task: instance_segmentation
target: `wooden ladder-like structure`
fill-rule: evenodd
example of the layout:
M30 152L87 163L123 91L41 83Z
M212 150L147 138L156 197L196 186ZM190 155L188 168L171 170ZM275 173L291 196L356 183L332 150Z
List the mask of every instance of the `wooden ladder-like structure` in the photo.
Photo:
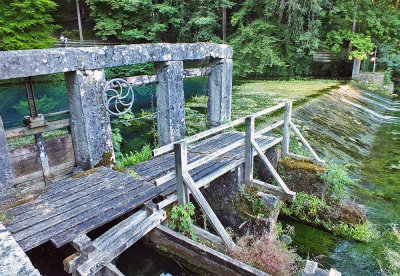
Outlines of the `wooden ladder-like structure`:
M70 269L67 271L75 275L102 275L102 272L106 275L122 275L112 263L113 260L150 231L166 219L166 214L164 210L140 210L110 229L92 242L87 235L80 236L71 243L80 255L69 261L68 265Z

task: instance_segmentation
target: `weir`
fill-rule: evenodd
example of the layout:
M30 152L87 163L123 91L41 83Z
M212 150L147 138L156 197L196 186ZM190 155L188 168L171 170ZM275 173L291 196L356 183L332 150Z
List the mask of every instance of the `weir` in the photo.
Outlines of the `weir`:
M150 232L176 239L180 237L159 225L166 219L165 208L174 203L186 204L192 197L202 209L218 235L197 229L198 234L207 240L211 240L232 251L236 246L201 191L213 181L233 170L237 172L238 187L245 184L259 187L266 193L285 200L293 200L296 194L288 188L264 152L282 143L283 155L324 165L324 161L320 159L291 120L292 102L282 103L242 118L226 123L230 119L232 80L232 49L226 45L197 43L193 44L151 44L86 48L13 51L0 53L0 79L6 79L64 72L69 96L69 118L4 130L0 119L0 186L3 198L7 200L22 186L41 191L7 209L7 229L23 250L27 251L49 241L58 247L71 243L78 253L65 260L66 270L71 273L81 275L121 275L112 263L123 251ZM157 83L157 122L160 147L153 151L154 158L125 170L135 172L134 176L113 170L103 165L112 165L114 159L111 132L108 87L121 86L121 93L111 95L124 106L132 105L131 99L124 103L123 89L150 83ZM208 122L211 128L201 133L183 139L185 132L183 77L205 75L209 76ZM156 75L140 76L106 82L103 67L155 62ZM37 148L30 146L30 150L8 150L6 139L34 135L40 135L44 132L69 126L70 134L52 141L37 143ZM260 275L264 273L226 256L222 256L181 239L181 243L220 258L227 271L233 271L237 274ZM254 126L256 118L275 112L284 108L284 119L257 131ZM263 182L253 177L254 158L257 154L266 169L278 185ZM290 131L295 133L311 153L311 158L289 153ZM126 218L92 241L86 234L122 216ZM183 69L183 60L211 60L205 69ZM23 167L29 167L30 158L42 165L28 172ZM245 132L225 131L240 124L245 125ZM282 137L270 136L271 131L282 127ZM48 156L48 171L43 167L43 155ZM116 113L122 114L115 103ZM71 175L79 169L84 172Z

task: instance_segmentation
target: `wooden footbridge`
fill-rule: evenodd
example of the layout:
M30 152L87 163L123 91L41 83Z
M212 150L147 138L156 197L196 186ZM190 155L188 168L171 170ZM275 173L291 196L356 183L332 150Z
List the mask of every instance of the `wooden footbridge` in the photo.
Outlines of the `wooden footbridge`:
M161 224L167 218L164 208L175 202L183 204L194 198L206 215L218 236L194 227L198 234L231 250L236 246L200 190L231 170L244 165L243 183L256 185L266 192L287 200L294 200L295 194L286 185L263 152L282 143L282 155L298 159L309 159L320 164L324 164L291 121L292 103L288 102L271 107L248 116L223 124L230 120L232 81L232 49L227 45L197 43L193 44L161 44L122 45L109 47L79 48L69 48L0 52L0 79L25 78L31 115L25 118L25 126L5 130L0 116L0 198L8 198L18 190L42 188L38 192L7 210L7 229L23 250L27 251L50 241L58 248L69 243L77 250L76 254L65 260L69 272L81 275L93 275L99 272L108 275L122 275L111 262L120 254L154 228L168 232ZM132 106L134 98L132 87L156 83L158 136L161 146L153 151L154 158L121 172L100 166L107 155L113 157L113 150L110 114L120 114L118 104L122 105L122 110ZM185 109L183 77L200 76L208 77L208 99L207 108L208 122L213 128L179 141L185 133ZM37 112L31 76L50 74L64 72L68 94L69 111L43 115ZM104 68L145 63L154 62L155 75L105 81ZM253 163L257 154L278 185L261 182L253 178ZM311 153L311 159L289 153L290 131L298 136ZM283 119L260 130L255 132L255 119L284 108ZM9 150L6 140L29 135L35 136L36 144ZM70 135L46 142L42 133L68 127ZM234 270L246 275L264 275L259 271L241 263L234 265ZM183 60L207 61L207 67L194 69L184 69ZM114 225L95 240L90 239L90 232L109 222ZM232 131L232 127L245 125L245 133ZM70 115L68 119L50 120L50 116ZM215 251L212 256L219 256L224 264L228 257ZM75 168L82 168L84 172L71 176ZM281 132L271 133L278 128L283 128ZM116 83L120 83L120 92L116 88ZM124 92L127 87L130 97ZM168 235L172 237L174 233L170 231Z
M106 266L110 269L109 263L126 249L163 221L167 217L163 208L178 200L179 205L188 202L190 192L202 208L227 247L232 249L235 245L199 190L227 172L245 163L245 182L256 185L268 192L284 199L293 199L296 195L289 190L264 154L266 150L283 142L284 154L297 158L305 158L288 153L289 127L297 133L312 153L314 162L322 162L304 139L290 120L291 103L287 102L264 110L245 118L241 118L179 141L154 150L155 158L127 169L136 173L135 177L123 172L119 172L103 167L93 169L47 186L36 199L8 210L7 216L10 222L7 228L22 248L27 251L44 243L50 241L57 247L70 243L81 253L75 263L77 271L82 275L93 274ZM254 180L252 176L254 155L259 155L269 171L279 185L277 186ZM259 131L254 132L254 122L255 118L278 110L286 106L285 120L279 121ZM92 242L85 234L125 214L132 214ZM246 132L220 132L244 123L246 124ZM271 131L283 126L283 137L267 136Z

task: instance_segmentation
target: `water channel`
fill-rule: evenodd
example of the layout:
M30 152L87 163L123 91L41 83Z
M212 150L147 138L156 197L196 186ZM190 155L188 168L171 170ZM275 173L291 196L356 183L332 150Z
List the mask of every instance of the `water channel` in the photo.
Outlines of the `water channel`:
M360 180L348 189L349 200L366 205L368 218L380 234L400 223L400 102L374 93L344 86L338 90L319 97L297 108L293 115L295 123L308 130L308 139L320 154L324 155L328 162L336 162L347 164L352 177ZM382 249L386 241L383 234L371 243L355 242L340 238L322 230L284 218L285 223L295 225L296 233L294 244L302 256L320 256L319 261L325 268L334 267L345 275L381 275L378 262L382 256ZM163 258L153 257L151 252L144 252L142 261L133 253L136 249L123 256L120 261L121 269L128 275L180 275L184 273L178 266ZM6 128L21 125L21 116L29 114L23 86L0 87L0 112ZM59 111L68 109L68 101L64 82L54 84L36 84L35 89L39 112L45 113ZM150 90L148 86L136 89L136 101L134 113L150 109ZM185 96L203 95L204 79L185 80Z

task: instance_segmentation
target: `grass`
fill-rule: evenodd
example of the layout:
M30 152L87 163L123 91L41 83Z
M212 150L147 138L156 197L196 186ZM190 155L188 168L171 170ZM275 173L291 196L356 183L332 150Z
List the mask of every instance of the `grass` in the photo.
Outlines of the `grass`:
M334 89L337 89L342 82L335 80L244 80L233 82L232 95L232 120L243 117L286 101L292 101L295 106L303 104L317 97L324 95ZM190 136L205 130L204 102L204 96L196 96L185 102L185 110L186 136ZM256 120L257 127L263 127L265 122L272 123L283 113L283 109L273 113L269 116L265 116ZM240 131L244 130L243 126L236 129Z

